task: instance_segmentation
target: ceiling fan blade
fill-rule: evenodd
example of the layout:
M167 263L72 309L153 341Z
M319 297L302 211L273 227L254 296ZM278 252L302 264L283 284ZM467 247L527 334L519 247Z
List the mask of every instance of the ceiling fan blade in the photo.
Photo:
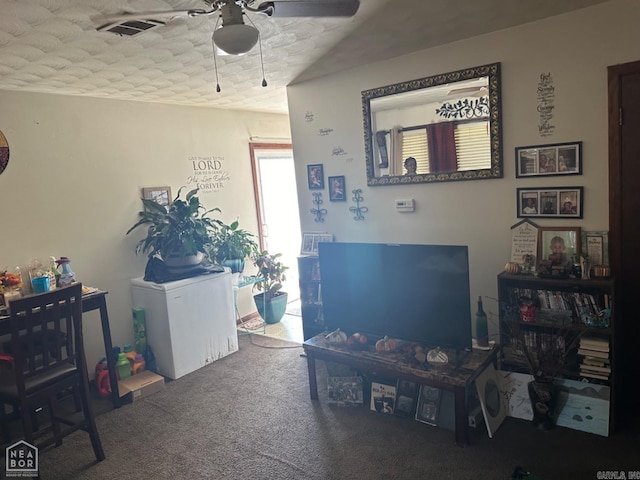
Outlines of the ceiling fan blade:
M159 11L137 12L125 12L117 14L103 14L90 17L94 23L99 25L98 30L102 29L107 26L123 21L142 20L171 20L175 18L184 18L210 14L216 12L199 9L191 9L187 10L173 10Z
M360 0L310 0L306 1L302 0L280 1L274 1L261 3L255 10L271 10L274 17L344 17L353 16L357 11L360 4Z

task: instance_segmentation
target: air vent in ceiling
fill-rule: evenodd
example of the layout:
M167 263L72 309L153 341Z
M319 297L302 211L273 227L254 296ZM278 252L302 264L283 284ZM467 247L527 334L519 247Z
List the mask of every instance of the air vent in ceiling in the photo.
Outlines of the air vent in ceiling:
M120 35L132 36L143 32L158 26L166 24L165 23L157 20L132 20L116 23L111 23L98 28L99 31L106 31Z

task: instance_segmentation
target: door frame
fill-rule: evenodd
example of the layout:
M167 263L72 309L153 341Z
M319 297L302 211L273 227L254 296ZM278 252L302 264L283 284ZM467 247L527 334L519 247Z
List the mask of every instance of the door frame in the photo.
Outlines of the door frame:
M259 245L261 250L265 250L265 243L263 234L264 228L262 214L263 209L262 207L260 186L258 180L259 180L256 150L278 150L287 149L292 150L292 143L249 143L249 144L251 163L254 196L256 208L256 213L258 228Z

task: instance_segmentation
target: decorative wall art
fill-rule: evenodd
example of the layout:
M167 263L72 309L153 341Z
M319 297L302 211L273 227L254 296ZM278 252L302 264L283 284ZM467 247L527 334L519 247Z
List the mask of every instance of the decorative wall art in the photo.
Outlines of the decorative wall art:
M361 201L362 203L363 198L361 194L363 189L353 189L352 192L354 196L352 197L352 201L355 202L355 206L350 207L349 210L350 212L355 214L353 218L357 221L361 221L365 219L363 214L368 211L368 207L361 206Z
M314 199L313 203L317 206L309 211L315 216L314 221L320 223L325 221L324 216L328 213L326 209L320 207L323 203L322 196L322 192L313 192Z
M583 187L573 186L567 187L517 188L517 217L574 218L583 218Z
M309 189L324 189L324 183L323 164L313 164L311 165L307 165L308 185Z
M516 177L554 176L563 175L578 175L582 174L582 142L568 142L570 143L553 144L534 146L517 147L515 150L516 172Z
M556 126L551 123L553 116L553 111L555 107L555 89L552 76L550 72L545 72L540 74L537 89L537 98L538 102L537 109L539 115L538 132L541 137L551 136L554 132Z
M0 133L0 173L1 175L8 165L9 159L9 155L10 151L8 142L1 130Z
M329 192L329 197L330 201L346 201L345 186L345 176L328 176Z

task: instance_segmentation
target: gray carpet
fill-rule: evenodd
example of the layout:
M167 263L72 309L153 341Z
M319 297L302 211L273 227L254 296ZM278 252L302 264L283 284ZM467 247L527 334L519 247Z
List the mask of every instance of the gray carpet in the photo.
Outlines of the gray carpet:
M138 402L100 414L97 420L107 459L95 464L88 436L81 431L67 438L62 446L40 453L40 477L45 480L64 479L220 479L309 480L380 479L508 479L515 465L523 465L542 479L595 479L598 470L640 470L640 438L636 430L606 438L562 428L546 432L534 429L528 422L508 418L491 440L483 427L471 430L471 446L464 448L453 446L453 432L407 419L371 412L365 407L342 408L329 406L326 401L326 379L320 379L320 402L309 400L306 359L300 356L302 348L264 348L295 345L267 337L252 335L240 337L240 351L177 380L168 382L164 390Z

